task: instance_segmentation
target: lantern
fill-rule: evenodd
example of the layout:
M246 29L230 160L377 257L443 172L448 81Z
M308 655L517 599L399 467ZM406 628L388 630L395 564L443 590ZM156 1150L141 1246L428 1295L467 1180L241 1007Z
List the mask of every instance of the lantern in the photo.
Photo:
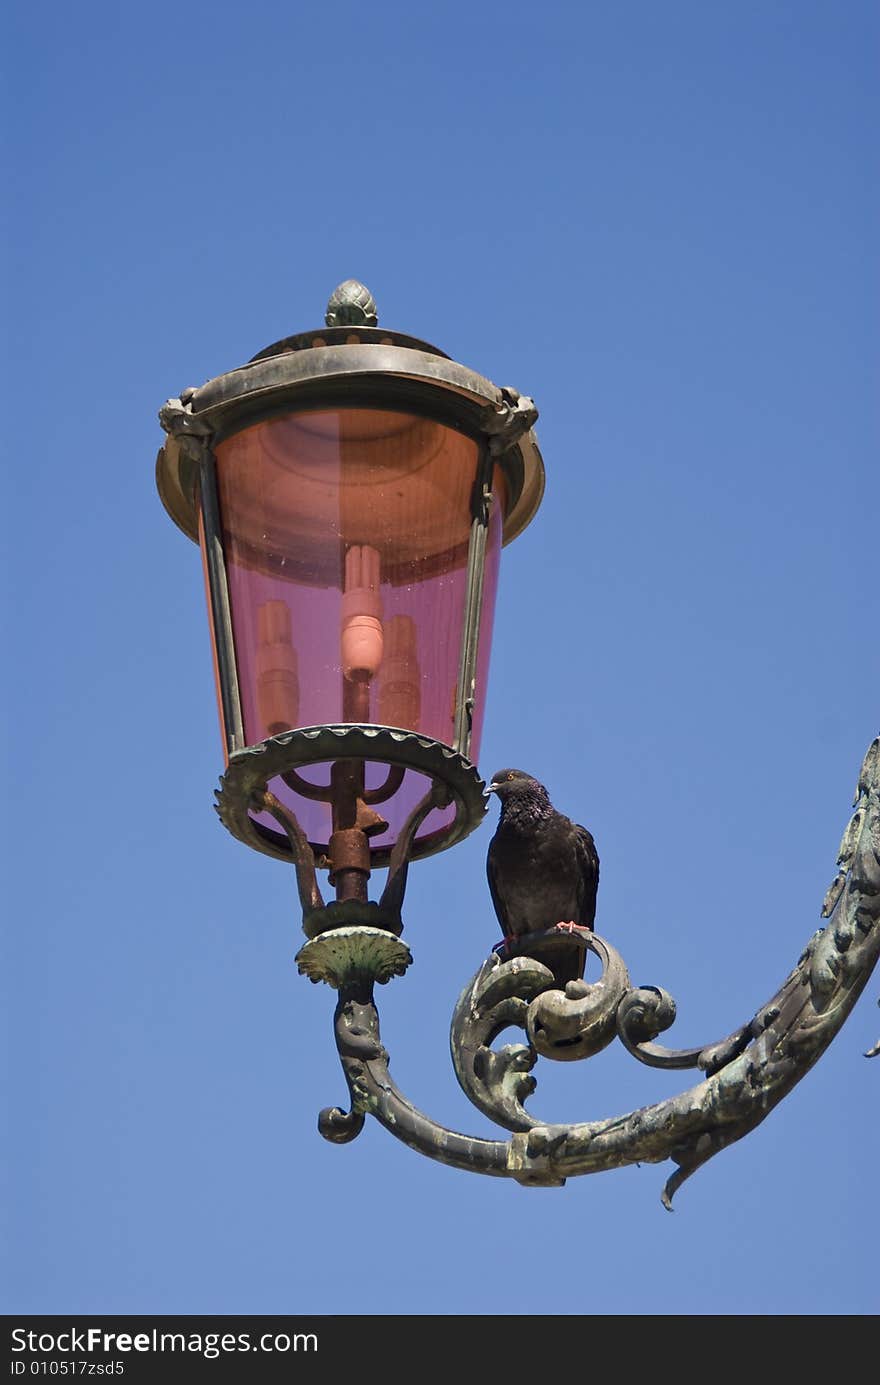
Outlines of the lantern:
M377 327L374 301L362 285L346 280L330 299L324 328L283 339L240 367L170 400L159 414L168 439L158 455L157 482L162 502L178 526L201 545L225 759L217 810L231 833L252 847L285 860L295 854L297 829L336 887L338 899L366 899L366 877L405 844L408 860L444 849L474 830L485 812L486 794L475 765L482 728L501 547L524 529L541 501L545 473L532 426L537 415L531 400L495 385L423 341Z

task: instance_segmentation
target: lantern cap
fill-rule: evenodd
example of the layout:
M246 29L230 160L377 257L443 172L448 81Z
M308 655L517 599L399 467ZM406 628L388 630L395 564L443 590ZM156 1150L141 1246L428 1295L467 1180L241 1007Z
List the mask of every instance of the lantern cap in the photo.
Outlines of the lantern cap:
M305 349L345 345L374 345L408 347L448 360L448 354L432 344L411 335L379 327L376 302L368 288L358 280L348 279L339 284L330 296L325 314L324 327L290 335L263 348L251 358L251 363L282 354L301 351Z
M544 489L544 465L532 426L538 413L531 400L511 389L502 389L427 342L377 325L376 303L368 289L355 279L339 283L328 301L324 327L282 338L256 354L245 364L169 400L160 412L160 423L169 436L157 457L156 478L160 497L173 521L194 541L198 536L197 473L199 455L241 429L276 415L326 408L377 408L422 414L485 441L501 466L507 485L508 508L504 518L503 542L507 544L525 528L539 507Z

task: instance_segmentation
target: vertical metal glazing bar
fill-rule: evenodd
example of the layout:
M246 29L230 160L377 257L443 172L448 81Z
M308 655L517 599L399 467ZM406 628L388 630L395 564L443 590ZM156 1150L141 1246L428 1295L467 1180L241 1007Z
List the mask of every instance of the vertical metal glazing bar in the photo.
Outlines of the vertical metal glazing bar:
M488 445L484 445L481 454L472 499L472 521L468 548L466 606L459 667L454 730L454 748L465 757L469 758L476 690L476 670L490 512L493 501L491 486L494 459L490 454Z
M245 747L245 742L236 664L229 595L224 558L217 489L216 464L212 451L205 447L200 466L200 491L205 540L206 560L210 591L212 625L215 643L221 699L228 755Z

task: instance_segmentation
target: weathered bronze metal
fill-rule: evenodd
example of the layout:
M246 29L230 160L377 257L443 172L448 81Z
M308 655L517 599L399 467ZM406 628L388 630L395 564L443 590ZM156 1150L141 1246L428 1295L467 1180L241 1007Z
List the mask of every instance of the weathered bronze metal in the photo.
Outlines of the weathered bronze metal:
M377 927L359 925L329 929L306 943L297 955L298 970L313 981L325 981L334 988L357 981L385 983L394 976L402 975L412 960L408 946L392 933Z
M486 439L503 470L508 488L508 508L504 524L505 545L520 534L539 508L545 482L543 461L532 429L538 413L532 400L510 388L501 388L422 341L386 329L364 326L354 329L334 328L284 339L242 366L168 400L158 413L161 425L168 436L157 457L156 478L160 497L171 518L193 541L198 541L198 468L206 453L226 437L245 426L289 410L331 406L341 400L349 407L410 408L436 414L439 407L451 423Z
M315 980L326 980L340 992L335 1015L336 1042L352 1100L349 1113L333 1107L319 1114L319 1131L334 1143L354 1139L368 1113L415 1151L455 1167L536 1186L561 1186L568 1177L637 1164L672 1160L678 1167L664 1187L662 1200L667 1209L680 1184L712 1156L753 1130L808 1072L843 1025L873 971L880 953L880 736L868 750L858 780L854 811L838 852L838 872L820 911L829 922L812 935L795 967L765 1006L726 1038L690 1050L669 1050L653 1042L675 1019L675 1003L660 987L631 988L625 964L610 943L594 934L583 942L602 962L602 975L596 983L572 982L561 992L548 968L524 954L503 960L493 952L465 989L452 1017L451 1046L456 1076L469 1099L482 1113L512 1133L510 1140L489 1140L449 1131L423 1114L397 1089L390 1076L372 992L374 981L385 982L409 963L376 938L377 929L354 922L332 946L332 961L309 953L310 943L299 953L299 968ZM539 1056L564 1060L590 1056L616 1037L643 1063L661 1068L696 1068L706 1076L680 1095L611 1119L571 1124L544 1124L523 1106L537 1086L532 1071ZM525 1031L527 1043L494 1049L493 1042L512 1025ZM880 1042L867 1055L880 1053Z
M375 327L378 321L375 301L367 288L357 280L349 279L338 285L329 299L325 319L327 327L350 326L364 326Z
M216 791L216 809L223 823L234 836L256 850L286 861L294 854L286 827L283 836L256 822L249 814L255 799L266 790L272 778L285 776L297 767L341 760L366 760L414 770L444 789L456 807L456 818L437 841L428 836L410 845L411 859L423 858L462 839L478 826L487 810L488 800L483 782L474 765L449 747L412 732L377 726L344 725L296 729L234 753ZM373 866L388 865L393 849L373 852ZM329 851L329 842L313 844L320 852ZM430 806L444 806L438 801Z
M416 832L432 809L447 807L453 796L444 776L436 775L422 799L412 808L387 858L388 873L380 900L374 903L366 898L366 884L371 871L364 847L366 835L349 830L340 834L344 839L343 851L351 851L357 862L353 869L347 857L334 861L322 855L307 838L294 813L280 803L266 786L268 777L264 768L255 778L246 776L231 787L228 772L217 795L217 810L224 822L229 814L243 822L253 823L246 810L272 815L282 829L287 840L287 857L295 866L304 931L311 940L329 931L359 926L382 929L396 937L403 931L401 912L410 860L416 855ZM355 896L337 887L337 899L326 904L317 881L318 863L327 868L331 885L339 873L351 869L365 877ZM461 761L466 774L460 780L468 798L464 812L485 812L485 792L474 768ZM346 746L350 747L354 738L348 734L365 728L334 728L344 734ZM351 764L351 760L334 761L330 784L337 766ZM393 765L385 785L397 778ZM384 728L370 728L370 735L383 734ZM390 733L393 740L405 733ZM379 798L382 791L372 791ZM356 840L362 834L364 842Z

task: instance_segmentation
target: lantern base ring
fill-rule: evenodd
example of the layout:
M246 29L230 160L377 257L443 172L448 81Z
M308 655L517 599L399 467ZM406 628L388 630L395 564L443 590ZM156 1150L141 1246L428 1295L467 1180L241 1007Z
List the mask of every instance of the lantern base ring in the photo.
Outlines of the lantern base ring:
M444 786L455 809L455 816L450 825L413 842L408 859L425 858L459 842L479 826L488 808L488 797L484 783L475 766L455 749L412 731L376 725L344 724L294 729L233 753L215 794L217 815L232 835L254 849L289 863L293 857L288 837L261 824L251 816L254 801L267 790L270 781L305 766L345 759L359 759L413 770ZM371 867L380 868L389 864L392 847L371 847ZM327 852L327 842L312 842L313 850L319 855Z

